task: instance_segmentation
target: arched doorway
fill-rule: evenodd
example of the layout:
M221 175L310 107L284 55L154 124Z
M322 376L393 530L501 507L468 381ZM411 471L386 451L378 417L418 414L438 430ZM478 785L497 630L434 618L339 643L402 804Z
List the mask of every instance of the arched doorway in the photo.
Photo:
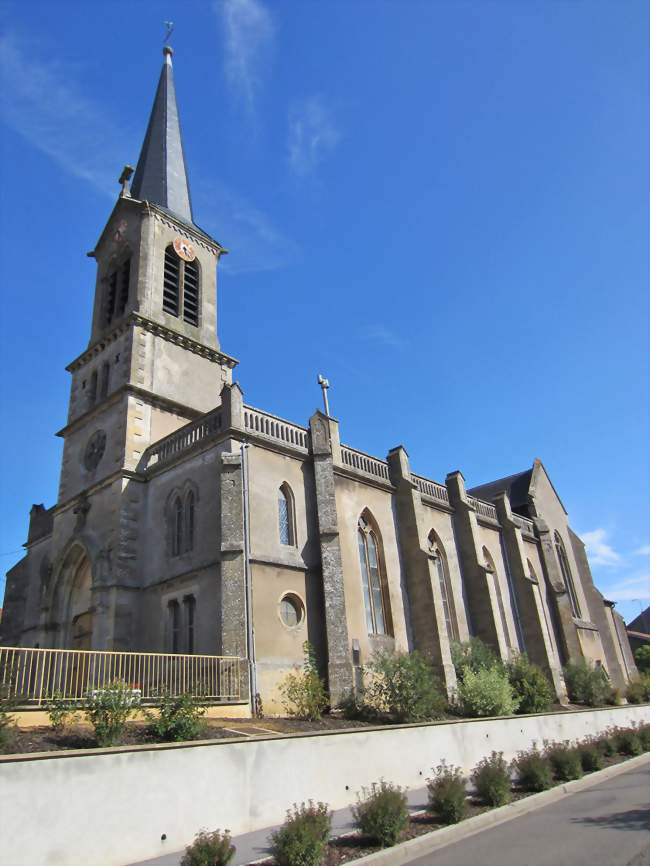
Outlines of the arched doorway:
M66 647L72 649L90 649L92 644L93 619L92 600L92 574L89 559L84 554L78 564L71 583L68 598L66 621L64 630Z

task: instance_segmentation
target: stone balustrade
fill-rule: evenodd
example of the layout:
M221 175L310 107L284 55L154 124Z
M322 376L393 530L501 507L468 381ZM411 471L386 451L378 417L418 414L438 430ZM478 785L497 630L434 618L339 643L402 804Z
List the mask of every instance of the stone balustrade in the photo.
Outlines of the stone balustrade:
M269 414L261 410L248 406L244 406L244 427L247 432L272 440L283 445L306 453L309 446L309 434L307 429Z
M220 432L222 428L222 408L218 407L196 420L185 425L157 442L149 448L145 454L145 468L148 469L167 462L182 453L191 449L204 440Z
M423 496L445 504L449 506L449 498L447 489L445 485L439 483L414 474L411 477L412 481Z
M361 474L379 479L385 482L390 483L388 463L347 446L341 445L341 455L342 461L345 467Z
M512 515L514 523L522 530L522 532L534 538L535 537L534 526L533 521L520 515L513 513Z
M467 496L468 501L472 507L473 507L477 514L483 517L494 521L498 521L496 510L495 506L484 501L471 496Z

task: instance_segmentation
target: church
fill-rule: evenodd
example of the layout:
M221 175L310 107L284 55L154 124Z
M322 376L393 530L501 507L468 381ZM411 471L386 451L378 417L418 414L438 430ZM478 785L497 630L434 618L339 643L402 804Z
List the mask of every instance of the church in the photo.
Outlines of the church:
M461 471L450 472L443 482L419 476L402 445L379 457L342 443L338 422L325 410L298 424L248 404L234 373L238 360L222 351L217 331L216 274L224 247L195 225L173 77L172 49L168 45L137 167L123 169L121 193L92 253L97 272L89 346L66 367L72 377L69 402L57 503L32 506L25 556L8 572L0 641L6 646L225 656L241 659L242 695L270 712L281 712L277 685L287 672L302 663L304 641L312 643L333 704L359 684L362 670L376 651L419 651L431 660L449 692L456 686L450 645L477 635L505 659L523 651L547 672L561 701L567 699L561 666L582 657L604 668L615 686L622 688L636 671L622 618L594 586L584 547L542 462L480 487L468 488Z

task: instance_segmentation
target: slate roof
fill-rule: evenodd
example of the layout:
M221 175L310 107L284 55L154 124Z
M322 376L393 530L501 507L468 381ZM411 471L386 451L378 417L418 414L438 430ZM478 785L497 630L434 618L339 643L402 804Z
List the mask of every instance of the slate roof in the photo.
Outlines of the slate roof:
M172 50L166 45L163 51L165 57L147 129L130 190L132 197L149 201L169 211L190 224L194 224L179 117L176 99L171 58Z
M507 492L513 509L521 508L528 505L528 492L531 484L533 468L475 487L468 490L468 494L483 500L491 501L501 492Z
M627 624L627 630L639 632L647 634L650 633L650 605L636 617Z

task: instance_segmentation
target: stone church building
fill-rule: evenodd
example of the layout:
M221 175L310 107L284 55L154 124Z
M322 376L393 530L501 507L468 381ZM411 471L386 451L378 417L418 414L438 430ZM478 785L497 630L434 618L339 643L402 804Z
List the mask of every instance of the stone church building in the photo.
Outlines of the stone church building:
M53 507L32 506L25 557L8 572L0 640L6 645L241 656L252 695L259 692L266 710L279 710L277 682L302 659L304 640L312 642L334 701L359 682L359 669L378 650L419 650L432 660L450 691L455 681L449 644L476 634L506 658L521 650L548 672L561 699L565 694L561 665L583 657L604 667L615 685L622 687L635 671L623 620L594 586L583 546L542 463L480 487L468 489L461 471L450 472L443 484L416 474L402 445L380 458L341 443L338 422L320 410L301 425L248 405L232 373L239 362L222 351L217 333L216 272L224 248L194 223L172 72L171 51L168 47L136 171L124 170L120 195L93 252L97 273L89 346L69 364L71 385L58 497Z

